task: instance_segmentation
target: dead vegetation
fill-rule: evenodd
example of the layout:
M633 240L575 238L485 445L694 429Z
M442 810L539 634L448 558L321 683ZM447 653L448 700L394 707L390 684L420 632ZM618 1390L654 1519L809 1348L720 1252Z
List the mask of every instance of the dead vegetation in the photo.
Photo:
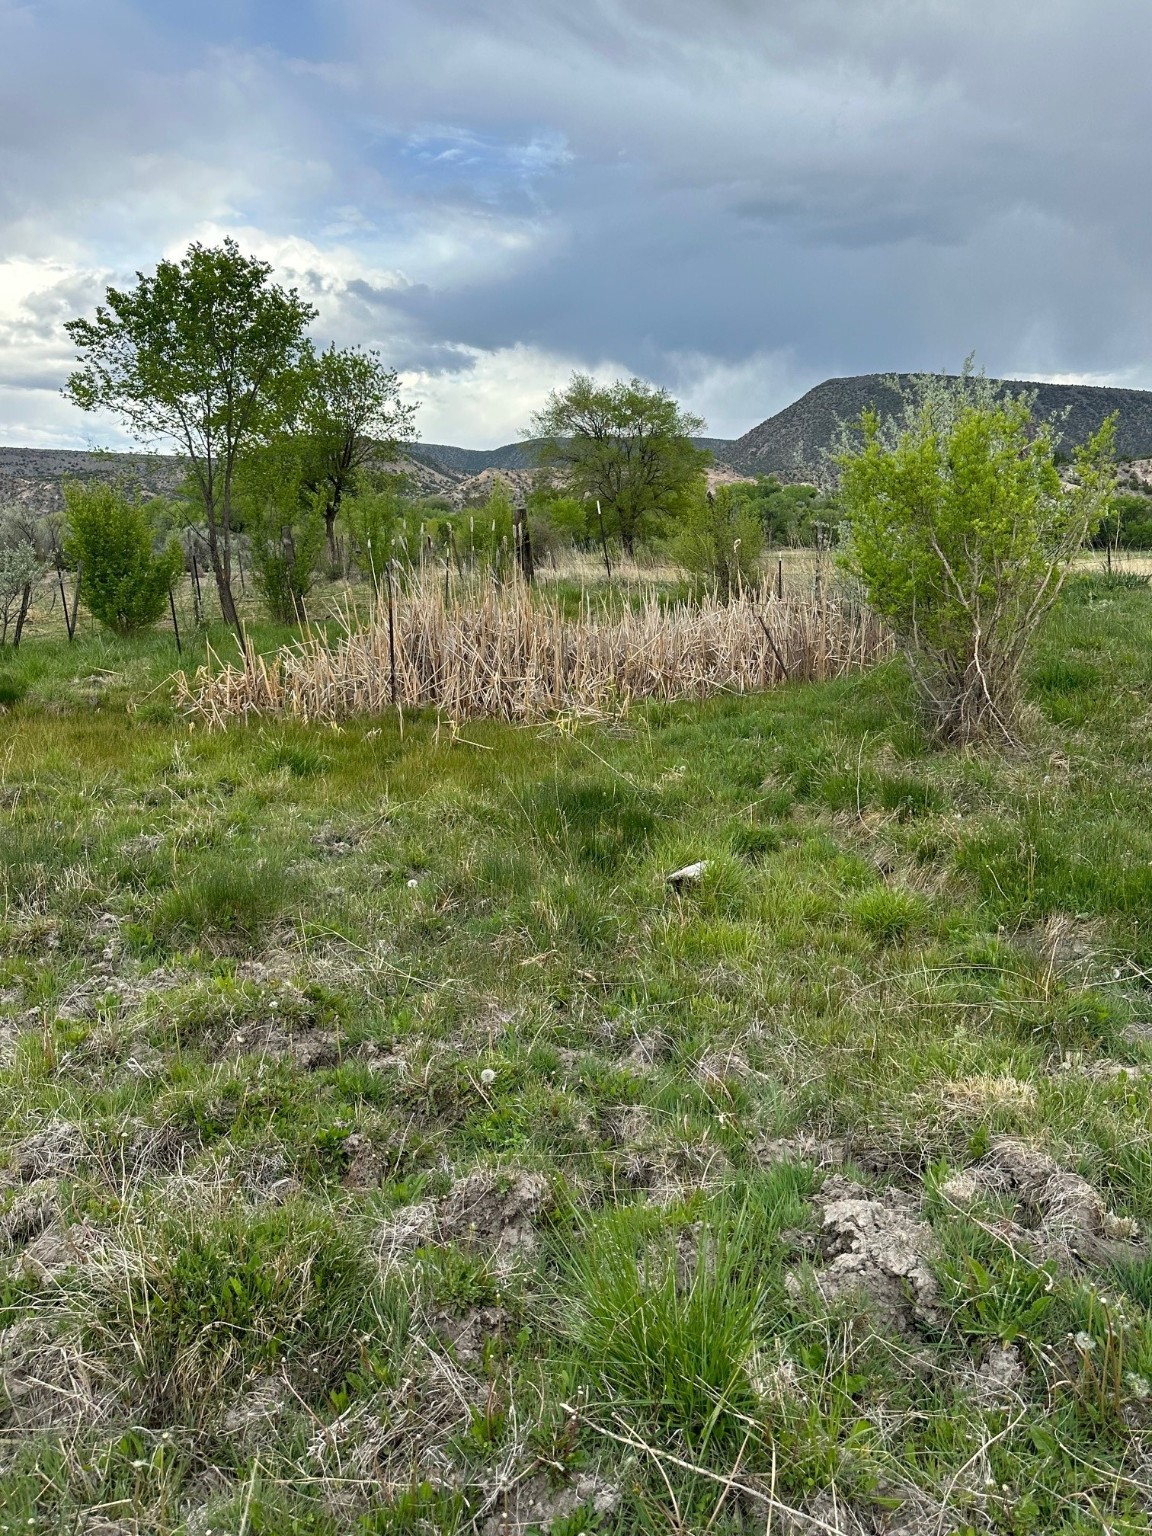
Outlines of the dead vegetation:
M471 585L446 597L441 584L426 580L382 599L366 623L348 608L336 641L314 628L268 660L250 651L242 664L211 664L177 678L178 699L190 713L217 726L251 714L275 713L306 721L331 721L401 709L434 708L452 721L481 717L528 721L568 712L595 715L622 712L634 701L708 697L719 693L746 694L787 681L827 680L867 666L889 652L889 641L872 615L838 594L779 599L748 593L738 601L664 601L652 588L621 613L585 598L574 615L554 598L534 595L523 583Z

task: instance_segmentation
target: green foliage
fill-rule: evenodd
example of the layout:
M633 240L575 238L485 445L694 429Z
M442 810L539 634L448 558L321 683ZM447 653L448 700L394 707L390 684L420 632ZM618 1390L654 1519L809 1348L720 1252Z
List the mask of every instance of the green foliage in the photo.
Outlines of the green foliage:
M405 494L405 483L402 476L381 474L368 476L361 473L351 494L345 497L342 504L349 535L352 560L363 576L378 583L382 581L388 562L406 545L407 525L406 518L410 516L411 505Z
M235 493L236 505L243 517L259 586L273 617L281 623L300 622L305 615L305 601L312 586L325 535L323 494L309 485L305 441L283 432L246 451L237 464Z
M452 534L461 549L467 548L469 554L501 575L507 574L515 558L514 539L514 512L512 496L507 482L501 476L495 476L485 499L479 507L460 514ZM465 520L467 525L467 542L465 546ZM441 532L442 541L446 536L446 529Z
M181 261L162 260L151 277L140 274L132 290L109 288L93 319L73 319L65 328L79 352L80 367L70 375L65 393L84 410L107 410L123 419L138 437L170 437L189 462L205 520L209 550L225 620L237 622L231 587L232 487L239 454L261 434L303 347L305 328L318 312L295 293L270 282L271 265L243 255L231 237L214 249L194 242Z
M907 401L902 419L886 423L867 411L860 422L861 442L840 452L841 497L851 537L844 563L903 645L936 729L947 739L964 741L994 732L1011 740L1015 729L1021 665L1036 627L1054 602L1071 559L1095 529L1111 495L1114 424L1110 421L1075 455L1075 483L1065 486L1056 467L1051 428L1033 423L1028 397L996 397L988 382L967 372L955 384L925 381Z
M169 588L183 566L180 546L171 543L160 555L154 554L152 521L148 505L104 481L66 483L64 490L66 508L65 553L72 565L80 567L80 598L99 622L121 635L129 635L156 623L167 609Z
M340 349L333 345L319 353L307 342L296 369L281 385L281 402L287 424L300 443L303 487L318 504L322 515L331 559L336 560L335 524L343 502L365 468L395 458L400 442L411 439L416 406L401 401L397 374L383 364L377 352L356 347Z
M686 498L673 544L675 558L693 579L698 588L714 591L722 600L755 588L758 578L758 561L763 542L761 527L746 501L735 494L732 486L718 485L714 492L707 492L701 484L692 496Z
M634 379L600 387L589 375L574 374L566 390L552 392L543 410L533 417L533 429L545 442L541 450L542 463L558 472L570 497L600 502L607 536L619 539L630 555L638 543L653 541L675 522L702 479L709 455L695 448L690 438L703 430L703 420L683 410L667 391Z
M775 476L761 477L753 484L734 484L731 492L758 522L769 545L798 546L824 545L834 542L840 517L836 503L809 483L782 484Z
M533 549L539 562L567 547L576 546L586 548L593 547L599 536L597 527L593 527L596 512L591 504L545 482L533 488L526 499Z
M1092 539L1095 547L1135 551L1152 550L1152 496L1128 493L1113 495Z
M25 593L33 587L45 568L45 563L34 523L28 515L13 509L0 513L0 646L7 640L10 625L25 605Z

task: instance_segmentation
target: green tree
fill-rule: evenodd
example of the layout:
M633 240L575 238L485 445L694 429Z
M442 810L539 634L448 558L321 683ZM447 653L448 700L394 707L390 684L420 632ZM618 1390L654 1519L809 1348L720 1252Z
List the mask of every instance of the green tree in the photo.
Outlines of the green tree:
M217 248L194 243L181 261L161 260L153 277L138 273L136 287L125 291L109 288L93 319L73 319L65 328L78 350L79 368L70 375L64 394L84 410L106 409L122 417L140 440L171 438L188 461L203 509L209 555L225 620L239 627L231 583L234 475L241 452L265 429L269 413L282 390L284 377L301 358L305 328L318 312L295 292L272 283L270 264L242 254L234 239L227 239Z
M839 512L815 486L807 483L783 484L775 476L761 477L753 484L744 483L733 486L733 493L751 509L759 522L765 537L771 544L795 546L813 545L830 539L839 520Z
M1093 539L1094 546L1114 550L1152 550L1152 497L1135 494L1118 494L1111 499L1108 509Z
M685 508L673 546L674 556L700 587L712 590L726 602L732 594L756 586L758 576L757 564L763 545L762 529L754 510L733 486L721 484L711 491L700 488Z
M370 463L381 464L396 459L400 443L414 438L413 419L418 406L401 401L397 374L382 363L377 352L355 348L337 349L334 345L319 353L307 346L290 387L294 395L290 409L295 429L307 443L306 478L323 497L323 513L329 556L334 563L337 557L335 526L344 497L354 485L360 471Z
M861 582L872 606L891 625L906 654L934 726L944 739L962 742L993 734L1014 740L1021 666L1029 642L1057 596L1071 560L1098 525L1112 495L1114 422L1110 419L1074 456L1070 477L1061 478L1051 427L1033 420L1030 396L997 395L991 383L966 371L958 381L920 380L908 397L901 417L882 422L874 412L863 413L859 441L839 452L840 497L850 536L843 563Z
M619 538L627 554L633 554L637 543L659 537L685 507L686 500L701 483L710 455L696 448L690 439L704 429L703 419L683 410L667 391L635 379L600 387L590 376L576 373L565 390L552 392L543 410L532 417L533 430L541 440L541 463L557 472L568 494L600 502L608 535Z
M159 554L155 553L153 519L148 504L105 481L65 483L65 556L80 572L79 597L98 621L122 636L132 634L155 623L165 612L169 587L182 570L183 556L178 543L169 543Z
M468 539L471 552L485 559L493 570L501 576L505 575L514 556L515 514L511 490L503 476L497 474L492 477L484 503L468 514Z

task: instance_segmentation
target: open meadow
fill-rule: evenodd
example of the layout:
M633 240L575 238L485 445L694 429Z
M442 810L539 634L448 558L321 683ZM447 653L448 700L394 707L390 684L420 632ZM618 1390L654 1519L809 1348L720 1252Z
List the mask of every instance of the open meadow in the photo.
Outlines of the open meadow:
M51 634L47 614L17 652L0 652L2 1184L0 1531L121 1533L711 1532L1143 1532L1152 1512L1152 1122L1151 593L1091 574L1074 578L1045 629L1028 675L1028 751L1002 755L930 748L900 660L831 681L533 725L391 714L309 726L268 716L210 731L173 705L173 638ZM288 633L265 624L252 637L265 653ZM204 639L185 634L185 664L204 656Z

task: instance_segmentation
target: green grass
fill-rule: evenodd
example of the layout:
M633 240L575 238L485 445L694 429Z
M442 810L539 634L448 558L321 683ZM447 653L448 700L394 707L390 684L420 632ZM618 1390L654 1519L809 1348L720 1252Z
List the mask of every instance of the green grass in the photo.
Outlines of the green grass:
M817 1513L829 1488L877 1526L915 1488L959 1530L1029 1533L1147 1530L1141 1467L1152 1389L1152 1284L1139 1243L1056 1265L1003 1232L1039 1219L1007 1192L961 1213L938 1195L947 1174L979 1162L998 1135L1023 1137L1090 1181L1116 1215L1152 1222L1152 1040L1152 785L1147 744L1152 678L1152 592L1083 577L1053 615L1030 667L1028 751L1005 757L930 750L900 663L837 684L639 710L617 725L519 729L476 721L454 734L429 717L357 721L338 730L258 721L217 733L192 728L171 706L172 637L40 639L0 655L0 1035L6 1186L0 1195L2 1352L7 1392L0 1529L77 1529L88 1511L150 1531L418 1532L483 1528L498 1470L550 1512L541 1528L622 1533L764 1529L768 1508L725 1478ZM822 1300L816 1192L828 1171L908 1191L934 1233L940 1319L901 1335L866 1301ZM83 1257L71 1268L25 1264L19 1201L37 1198ZM93 1400L51 1407L20 1383L53 1370L52 1339L82 1366ZM976 1374L999 1345L1016 1350L1020 1369L1007 1398L981 1398ZM75 1129L66 1158L29 1140L62 1123ZM459 1191L478 1168L501 1176L466 1210ZM700 884L675 892L667 874L701 859Z

